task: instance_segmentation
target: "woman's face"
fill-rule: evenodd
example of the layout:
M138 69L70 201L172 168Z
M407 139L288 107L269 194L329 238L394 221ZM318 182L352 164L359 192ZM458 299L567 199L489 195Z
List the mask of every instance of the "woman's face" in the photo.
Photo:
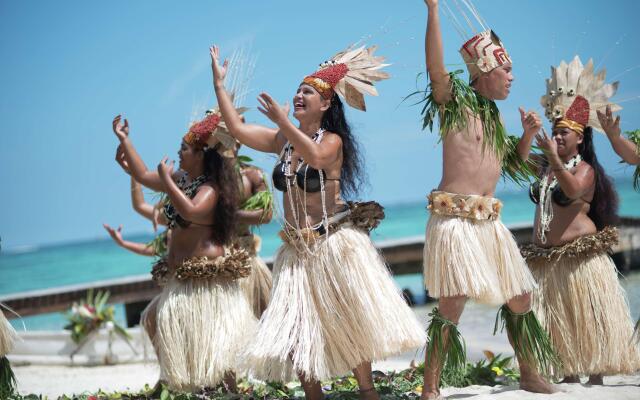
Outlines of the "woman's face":
M293 116L300 121L303 120L308 121L321 120L324 113L330 106L330 100L324 99L316 89L309 85L304 83L299 86L293 101Z
M202 162L202 156L201 158L202 151L197 149L196 147L189 144L183 140L181 144L180 148L178 152L179 160L179 168L185 171L193 171L195 166Z
M582 143L583 137L579 134L573 130L566 127L557 127L553 129L553 137L557 144L557 152L560 157L568 156L572 156L578 153L578 145Z

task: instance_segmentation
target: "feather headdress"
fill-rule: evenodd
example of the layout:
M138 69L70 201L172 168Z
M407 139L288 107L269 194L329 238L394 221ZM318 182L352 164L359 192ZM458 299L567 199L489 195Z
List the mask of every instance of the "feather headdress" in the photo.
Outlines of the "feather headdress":
M554 124L561 124L581 134L585 127L589 126L599 131L603 131L595 111L604 111L608 104L613 112L620 111L622 107L609 101L615 94L618 88L619 82L609 84L605 83L606 72L604 68L595 74L592 59L584 67L578 55L568 64L563 60L558 67L551 67L551 77L546 80L547 92L541 99L541 104L544 108L546 117Z
M383 64L385 58L380 56L374 56L377 46L367 48L363 46L358 48L349 48L340 52L327 61L321 64L319 69L314 73L304 78L302 82L313 86L324 98L329 99L335 93L343 97L349 105L359 110L366 111L364 94L377 96L378 92L374 86L374 82L389 78L389 74L380 70L389 64Z

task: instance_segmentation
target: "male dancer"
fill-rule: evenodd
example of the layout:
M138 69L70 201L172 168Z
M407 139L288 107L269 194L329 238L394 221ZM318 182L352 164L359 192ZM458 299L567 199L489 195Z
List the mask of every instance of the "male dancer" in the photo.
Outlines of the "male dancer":
M531 310L531 292L536 286L513 237L498 218L502 203L493 197L501 173L518 171L522 165L517 154L518 146L507 136L494 100L506 100L513 80L511 60L497 36L489 29L468 40L460 50L470 74L470 86L445 70L443 58L443 49L438 11L438 0L426 0L428 16L425 46L427 69L431 83L426 99L425 126L430 126L438 114L443 148L443 174L439 187L429 195L430 216L426 234L424 265L425 283L430 295L440 299L428 329L429 339L425 360L423 400L440 398L439 381L443 366L458 367L464 365L464 347L456 327L467 299L496 304L504 304L500 313L519 362L521 374L520 387L531 392L552 393L554 389L538 374L537 367L544 369L555 359L547 336ZM540 118L533 112L526 113L520 109L524 142L536 134L541 126Z

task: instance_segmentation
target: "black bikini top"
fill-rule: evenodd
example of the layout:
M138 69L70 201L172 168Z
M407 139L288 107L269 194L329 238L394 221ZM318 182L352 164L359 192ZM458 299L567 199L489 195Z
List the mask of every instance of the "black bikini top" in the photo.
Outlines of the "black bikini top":
M319 192L321 189L321 173L322 175L322 180L327 180L326 176L323 170L318 170L306 164L302 164L295 173L295 181L299 188L309 193ZM286 174L287 162L285 161L279 161L274 168L272 176L273 184L276 189L283 192L287 192L287 179L293 180L293 176L288 177ZM301 158L298 162L302 162Z
M275 189L283 192L287 192L287 180L290 180L289 184L293 183L294 177L298 187L308 193L314 193L321 191L321 181L340 181L340 178L334 179L327 178L324 170L318 170L306 164L302 158L298 158L298 165L294 175L291 170L291 161L290 156L295 148L288 142L284 148L279 162L275 166L272 174L272 178ZM324 130L320 129L311 139L318 144L322 139Z
M558 205L562 207L566 207L576 200L568 197L562 190L559 185L553 189L552 194L552 200ZM540 200L540 182L533 182L529 187L529 197L533 203L538 204Z
M186 220L178 214L175 208L168 199L162 209L168 222L167 226L172 229L177 225L182 228L187 228L192 224L202 226L213 226L213 224L201 224ZM176 185L184 192L187 197L192 198L194 197L199 187L209 179L204 175L200 175L188 184L186 182L186 174L180 178Z

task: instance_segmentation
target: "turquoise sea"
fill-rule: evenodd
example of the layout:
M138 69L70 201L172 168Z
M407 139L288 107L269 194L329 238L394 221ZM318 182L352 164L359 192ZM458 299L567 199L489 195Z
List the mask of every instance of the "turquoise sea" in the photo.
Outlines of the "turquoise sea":
M149 273L151 259L133 254L116 246L106 234L104 239L48 246L4 250L0 255L0 295L115 278ZM385 204L386 218L372 234L372 240L377 241L423 235L428 216L425 209L426 201L421 200L400 204ZM535 206L529 201L527 191L500 192L498 196L504 203L502 219L507 224L532 223ZM640 217L640 194L632 190L631 180L619 178L616 182L620 199L620 215ZM62 314L47 314L11 321L16 328L22 328L24 323L27 329L59 329L66 323ZM261 254L264 258L273 256L280 242L276 232L281 228L276 221L260 228L257 232L263 239ZM399 287L410 289L418 301L425 299L421 274L397 276L396 281ZM639 273L629 275L626 284L634 316L640 312L640 282ZM126 236L128 240L148 242L152 237L147 234ZM124 315L123 306L117 305L116 313L122 320Z

